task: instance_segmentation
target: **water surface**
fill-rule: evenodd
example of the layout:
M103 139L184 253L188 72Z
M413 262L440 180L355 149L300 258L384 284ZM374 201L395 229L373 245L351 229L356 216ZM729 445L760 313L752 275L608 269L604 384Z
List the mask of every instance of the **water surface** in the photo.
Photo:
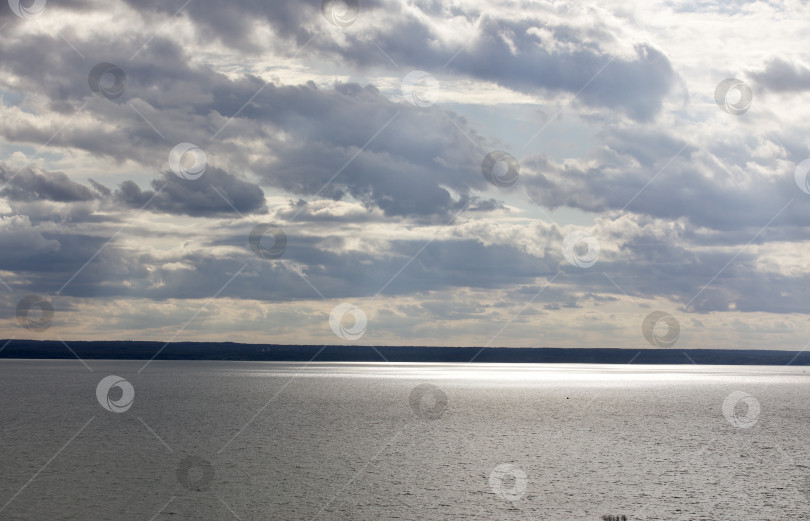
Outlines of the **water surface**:
M761 520L809 519L810 459L808 452L810 379L802 367L659 366L546 364L518 365L224 362L156 361L143 368L144 361L67 361L1 360L0 519L140 519L147 520L222 519L342 519L463 520L522 519L599 520L604 514L625 515L630 519ZM97 398L97 384L111 374L129 381L136 396L123 413L106 410ZM113 404L123 396L117 387L107 393Z

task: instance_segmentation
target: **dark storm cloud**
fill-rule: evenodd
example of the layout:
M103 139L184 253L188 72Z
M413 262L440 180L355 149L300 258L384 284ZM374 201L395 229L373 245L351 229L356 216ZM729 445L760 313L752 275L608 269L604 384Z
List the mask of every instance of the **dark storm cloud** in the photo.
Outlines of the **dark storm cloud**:
M75 182L62 172L45 172L28 167L18 171L10 170L6 165L0 164L0 195L16 201L26 201L45 200L59 202L70 202L89 201L98 197L90 189L83 185Z
M749 75L760 85L766 89L775 92L801 92L810 90L810 69L802 64L793 63L782 58L772 58L765 66L764 70L755 72L749 72Z
M182 179L170 172L164 172L162 179L156 179L151 182L153 190L142 190L133 181L126 181L115 191L114 196L116 200L132 208L144 208L154 211L195 216L207 216L217 214L236 214L265 213L266 209L263 191L258 185L242 180L221 169L209 165L202 176L195 180Z

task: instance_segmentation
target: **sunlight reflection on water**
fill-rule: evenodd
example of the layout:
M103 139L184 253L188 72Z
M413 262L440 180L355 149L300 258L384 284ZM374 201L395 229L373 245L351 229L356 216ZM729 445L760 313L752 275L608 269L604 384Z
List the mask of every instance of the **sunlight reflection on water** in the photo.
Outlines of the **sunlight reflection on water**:
M448 380L472 383L477 381L498 382L508 385L534 386L555 385L566 383L589 386L667 385L682 383L706 382L728 383L741 378L761 384L806 383L809 376L804 367L766 366L652 365L604 364L548 364L432 363L338 362L305 364L293 362L244 362L244 368L231 366L227 368L235 375L259 377L338 378L378 378Z
M594 520L608 513L628 514L628 518L666 521L702 519L807 519L810 472L810 415L805 404L810 382L802 367L646 365L206 362L157 361L139 375L140 361L88 360L89 369L77 361L5 360L0 365L4 397L0 415L4 443L0 447L0 503L8 501L52 455L65 448L1 513L9 519L230 519L236 511L241 519L398 519L402 520L533 519ZM96 387L108 374L131 383L135 400L119 413L99 404Z

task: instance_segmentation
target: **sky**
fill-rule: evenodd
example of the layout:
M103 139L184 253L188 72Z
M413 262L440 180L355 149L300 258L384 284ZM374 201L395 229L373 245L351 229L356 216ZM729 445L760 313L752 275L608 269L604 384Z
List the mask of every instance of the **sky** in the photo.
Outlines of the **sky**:
M10 0L0 11L0 338L91 340L223 341L295 344L805 349L810 341L807 249L810 239L810 65L806 22L810 17L808 2L565 2L386 0L273 2L196 0Z

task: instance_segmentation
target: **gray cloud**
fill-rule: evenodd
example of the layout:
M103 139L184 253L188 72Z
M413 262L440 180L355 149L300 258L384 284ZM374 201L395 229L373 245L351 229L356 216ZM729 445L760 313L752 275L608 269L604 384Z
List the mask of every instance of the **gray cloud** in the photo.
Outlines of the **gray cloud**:
M767 62L763 71L749 72L749 75L760 85L766 89L775 92L801 92L810 90L810 69L801 64L791 62L782 58L776 57Z
M392 30L381 31L372 37L395 61L431 71L447 71L493 82L518 91L533 94L558 93L578 93L578 100L588 106L618 108L635 120L650 121L661 109L661 103L678 79L665 55L649 45L638 45L634 59L613 56L583 41L578 31L570 27L551 26L539 20L527 20L516 22L485 17L481 20L479 34L470 45L450 59L459 50L448 45L437 48L435 42L440 38L414 20L402 23ZM342 54L362 65L371 65L375 49L369 46L364 36L357 36L351 49L339 48ZM577 50L551 50L552 44L537 36L536 30L551 30L555 40Z
M45 200L59 202L70 202L89 201L94 199L98 196L84 185L74 182L65 174L61 172L45 172L31 168L26 168L16 171L9 169L6 165L0 164L0 195L16 201L24 201Z
M601 49L622 36L603 26L596 30L584 30L573 25L556 24L532 17L518 21L503 19L471 8L450 13L438 12L440 6L423 3L414 5L430 16L462 16L478 24L478 35L462 49L457 42L450 43L426 21L394 2L363 2L361 17L379 21L358 32L346 32L344 41L337 41L328 30L328 24L321 16L319 2L268 5L256 2L237 10L214 1L190 4L183 13L197 24L200 34L213 34L227 45L248 52L263 52L263 46L251 36L259 21L269 23L277 37L300 46L311 40L308 51L361 68L389 65L388 59L375 48L379 47L397 64L436 73L450 72L493 82L512 89L533 94L554 93L579 93L579 100L589 106L619 108L635 120L648 121L658 113L663 99L678 80L667 57L649 44L637 45L635 58L619 57ZM174 13L175 8L157 2L130 0L130 4L143 12ZM551 41L539 36L541 31L551 32Z
M672 136L667 131L633 130L608 130L600 136L602 146L586 167L576 163L558 164L543 156L534 156L524 160L521 180L536 203L553 208L564 206L598 213L616 211L625 211L668 219L688 218L691 223L711 229L743 232L735 238L749 240L758 229L770 223L768 230L799 226L810 217L810 209L803 205L790 202L802 196L793 179L793 167L778 158L760 158L753 155L755 143L746 148L737 147L733 156L718 145L710 144L702 148ZM774 232L767 232L763 237L785 238ZM751 166L760 166L767 175L757 172Z
M243 270L219 296L270 303L321 301L315 286L328 299L370 299L378 293L404 305L389 313L393 330L412 331L411 312L442 336L442 321L487 320L536 299L515 322L575 310L584 321L592 310L663 302L689 313L741 312L808 313L806 268L791 250L810 238L810 206L792 179L795 165L810 155L801 131L776 125L763 102L745 117L716 124L694 107L681 106L659 118L679 77L666 45L630 44L603 20L553 16L533 4L518 21L495 9L436 2L363 2L359 24L343 32L328 25L317 1L233 4L194 0L173 20L190 23L193 34L151 29L171 19L184 2L127 1L142 17L113 35L88 23L46 34L3 11L0 47L2 103L8 117L0 119L0 133L9 151L50 166L16 171L0 163L0 271L14 291L52 295L74 276L61 297L170 301L211 298L238 270ZM543 151L539 139L521 160L520 180L511 190L497 191L481 175L481 161L492 149L515 150L511 114L538 109L500 98L488 104L416 107L389 96L391 77L403 77L410 69L423 69L451 85L531 94L549 111L571 99L563 118L548 122L560 149ZM604 245L597 266L586 271L567 264L561 253L562 227L544 222L528 198L548 209L572 208ZM810 88L810 70L799 62L776 57L749 75L764 92L802 92ZM281 261L258 259L247 246L247 236L258 214L286 229L289 241ZM184 141L204 148L210 164L200 180L185 180L166 170L170 149ZM90 92L87 74L99 62L116 63L128 74L122 97L108 101ZM108 8L100 3L49 3L49 17ZM350 78L326 87L297 78L310 76ZM470 29L468 41L458 41L446 22ZM241 67L281 78L272 84ZM368 85L366 77L380 78L380 86ZM130 225L135 209L147 210ZM122 172L138 172L121 184ZM65 44L66 37L85 57Z
M114 196L116 200L132 208L144 208L154 211L195 216L206 216L216 214L240 214L265 213L266 209L263 190L257 185L240 179L223 170L209 165L201 178L194 180L181 179L172 172L164 172L162 178L151 181L153 190L142 190L133 181L126 181L115 192Z
M77 73L63 44L43 36L28 41L39 49L30 53L24 43L7 51L8 55L28 52L34 61L40 58L53 61L49 74L54 76L44 83L36 71L17 58L10 65L25 87L72 108L63 111L78 117L80 107L117 131L111 132L96 125L53 136L53 127L36 128L10 123L2 131L8 140L36 143L51 140L55 145L85 150L98 156L133 161L162 170L172 144L182 142L202 143L208 156L224 159L234 168L254 173L262 185L304 196L319 195L339 200L350 196L393 216L445 215L471 204L478 206L471 191L485 187L479 164L487 150L486 141L473 130L465 118L436 107L424 110L388 99L374 87L339 83L332 89L319 89L313 84L279 87L248 75L233 80L205 66L189 65L190 57L174 43L158 37L132 61L125 58L132 50L115 41L108 53L87 59L123 63L128 77L125 93L113 102L91 95L85 72ZM143 198L130 183L123 192L124 200L134 205ZM189 202L189 206L214 204L210 202ZM496 201L479 203L495 209ZM245 144L244 137L261 145ZM199 197L199 189L190 189Z

